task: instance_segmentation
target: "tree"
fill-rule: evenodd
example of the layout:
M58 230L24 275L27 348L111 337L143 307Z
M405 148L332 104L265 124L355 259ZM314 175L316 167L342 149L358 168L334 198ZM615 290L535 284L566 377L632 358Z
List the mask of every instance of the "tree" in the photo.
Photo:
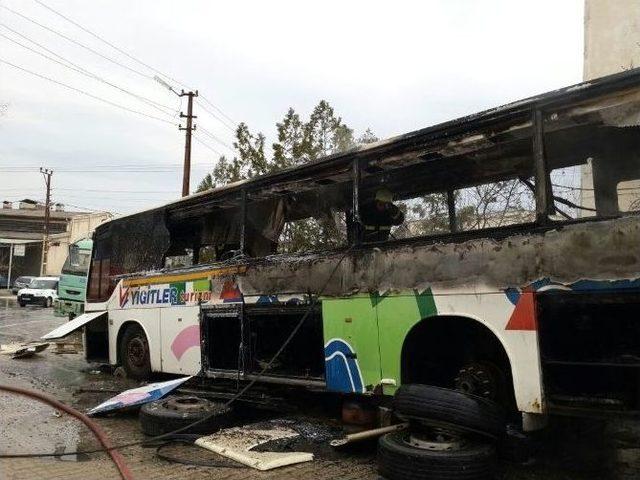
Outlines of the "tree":
M373 143L379 141L379 138L370 130L372 129L367 128L363 134L357 139L357 143L360 144L366 144Z
M314 109L306 123L293 108L289 108L281 121L276 123L277 135L277 142L272 144L273 155L269 159L265 153L265 138L262 133L252 134L245 123L241 123L236 130L234 147L238 154L230 159L224 156L220 157L212 172L206 175L199 184L197 191L202 191L235 181L256 176L307 163L328 155L344 151L355 146L353 130L344 123L327 101L321 100ZM286 224L278 242L278 249L282 252L293 252L330 247L338 244L346 238L346 225L343 212L336 213L319 218L311 217ZM361 143L369 143L378 139L368 128L360 138Z
M339 153L355 146L353 130L343 123L341 117L335 115L333 107L325 100L321 100L313 110L307 122L303 121L300 116L293 108L289 108L282 120L276 124L278 137L276 142L272 144L273 155L269 159L265 152L265 136L261 133L253 134L245 123L240 123L236 130L233 145L238 154L230 159L225 156L219 158L212 172L207 174L198 185L198 192L236 181L310 162L327 155ZM370 143L378 139L368 128L359 139L357 143Z
M262 133L255 135L251 133L245 123L240 123L235 131L236 139L233 144L238 155L230 159L224 156L219 157L218 161L215 166L212 172L206 175L199 184L197 190L198 192L223 185L243 179L252 177L266 173L270 171L270 163L267 159L264 151L265 137Z
M314 109L307 124L304 127L303 150L307 157L307 161L312 161L328 155L341 152L353 147L355 143L353 139L353 130L343 123L341 117L336 116L334 110L327 101L321 100Z
M278 135L278 142L273 144L273 158L271 165L271 170L277 170L301 164L307 160L305 157L305 126L298 115L293 108L289 108L283 120L276 124Z

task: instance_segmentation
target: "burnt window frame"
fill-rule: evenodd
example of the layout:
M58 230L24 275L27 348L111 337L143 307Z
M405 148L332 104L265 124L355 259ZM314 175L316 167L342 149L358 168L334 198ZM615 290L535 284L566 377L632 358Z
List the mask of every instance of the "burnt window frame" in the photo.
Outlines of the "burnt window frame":
M362 164L374 156L383 157L393 151L400 151L405 158L413 151L417 156L420 147L433 144L443 139L469 136L501 123L525 119L529 122L531 135L527 138L531 143L531 169L534 180L530 186L535 198L535 222L461 232L456 216L452 185L442 185L439 191L446 191L450 233L443 234L439 233L398 240L390 239L380 243L432 241L454 241L458 238L506 236L519 229L523 231L545 230L562 224L587 222L630 215L639 215L639 211L623 212L608 216L599 214L594 217L560 220L553 219L556 199L553 193L546 148L548 139L544 121L556 111L596 102L603 102L610 98L637 92L640 88L640 72L628 71L565 88L406 134L399 137L331 156L301 167L296 167L246 181L241 185L230 185L217 190L170 204L164 207L167 211L199 208L200 203L214 202L223 203L232 195L240 193L241 217L240 252L243 260L247 258L247 207L249 194L287 180L308 179L337 166L349 170L352 193L350 218L348 222L347 247L372 248L378 243L368 243L363 246L361 234L360 200L362 183Z

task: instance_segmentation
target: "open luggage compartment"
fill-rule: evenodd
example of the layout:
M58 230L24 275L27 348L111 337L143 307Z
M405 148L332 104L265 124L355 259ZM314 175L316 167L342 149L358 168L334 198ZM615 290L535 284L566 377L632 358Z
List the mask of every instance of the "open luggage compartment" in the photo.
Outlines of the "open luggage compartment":
M321 384L324 379L324 349L322 319L319 305L313 311L307 314L310 307L306 305L271 304L255 305L231 304L227 305L203 308L201 317L203 336L203 367L213 376L227 377L240 375L248 380L266 368L263 379L278 382L287 383L291 380L303 382L307 380L314 384ZM269 362L305 315L306 319L288 345L270 366Z
M545 391L550 409L559 413L577 414L590 411L640 413L640 294L637 290L621 291L562 292L556 291L537 294L537 305L541 359Z

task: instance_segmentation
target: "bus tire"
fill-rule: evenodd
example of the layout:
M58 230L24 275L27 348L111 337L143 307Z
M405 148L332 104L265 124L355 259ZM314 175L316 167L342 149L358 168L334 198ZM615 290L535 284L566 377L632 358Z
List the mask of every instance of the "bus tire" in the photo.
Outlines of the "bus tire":
M493 478L493 474L495 462L495 449L493 445L469 441L456 448L435 450L413 447L407 441L407 437L411 434L407 431L401 431L385 435L379 439L377 461L379 474L386 480L486 480Z
M487 399L467 393L433 386L417 384L410 384L399 387L394 398L394 413L402 420L429 426L437 426L463 433L474 433L494 439L498 438L503 434L505 427L505 416L503 408L497 403Z
M119 347L119 355L121 363L129 378L141 380L149 378L151 371L150 359L148 341L144 331L139 325L135 324L127 327L120 340Z
M223 403L217 402L194 396L172 396L163 399L145 404L141 407L139 418L142 432L150 436L157 436L183 428L199 420L206 418L203 422L180 433L195 433L210 434L230 425L232 409Z

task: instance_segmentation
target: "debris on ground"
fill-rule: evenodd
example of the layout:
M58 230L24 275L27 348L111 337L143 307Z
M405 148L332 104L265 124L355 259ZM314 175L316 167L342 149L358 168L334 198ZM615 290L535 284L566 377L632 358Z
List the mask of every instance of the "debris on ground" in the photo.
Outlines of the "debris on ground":
M14 344L0 345L0 353L6 355L11 355L13 359L22 358L26 358L31 357L37 353L44 351L49 345L49 343L12 343Z
M172 380L161 382L153 383L124 391L93 408L87 411L87 415L92 415L114 411L140 405L160 399L188 380L193 376L188 376Z
M271 442L292 439L300 437L300 433L291 428L271 422L264 422L256 424L252 424L241 427L236 427L223 430L208 436L202 437L196 440L195 444L243 464L262 471L313 460L314 456L312 453L291 451L284 452L280 451L268 451L254 450L255 447Z
M54 352L56 354L75 354L79 353L82 349L82 343L78 342L59 341L54 343L56 348Z

